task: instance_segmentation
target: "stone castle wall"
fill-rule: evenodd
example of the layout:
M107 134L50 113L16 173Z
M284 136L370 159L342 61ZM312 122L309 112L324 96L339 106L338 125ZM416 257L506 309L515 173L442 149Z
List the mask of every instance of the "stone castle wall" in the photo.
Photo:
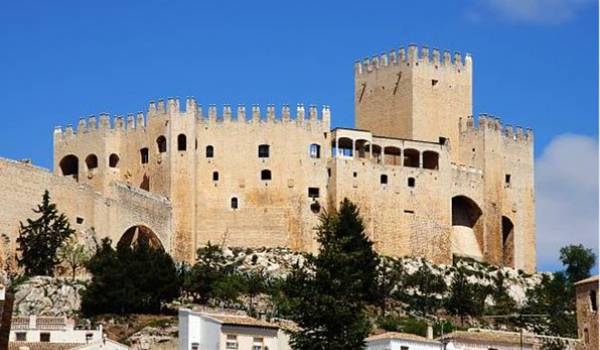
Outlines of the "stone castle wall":
M0 189L3 199L0 205L0 232L3 236L3 248L14 250L20 221L26 222L26 219L39 217L32 210L40 204L45 190L49 191L52 202L56 203L59 211L65 213L73 228L79 232L94 230L98 239L108 237L116 244L127 229L139 225L143 225L154 231L165 249L170 249L171 209L169 201L151 193L130 188L123 184L113 183L106 189L108 196L95 191L91 186L79 183L70 178L56 176L47 170L26 163L0 158Z

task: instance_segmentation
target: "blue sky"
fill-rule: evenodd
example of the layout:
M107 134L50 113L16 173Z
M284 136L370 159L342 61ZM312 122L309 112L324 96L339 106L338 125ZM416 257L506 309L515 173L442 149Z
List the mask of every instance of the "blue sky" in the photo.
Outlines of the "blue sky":
M0 12L0 93L2 104L3 126L0 130L0 156L12 158L31 158L36 164L51 168L53 126L77 123L78 117L107 112L114 115L146 110L148 100L172 96L195 96L200 104L327 104L331 106L334 126L353 126L353 61L411 43L472 53L474 63L474 113L491 112L511 124L534 128L536 141L535 150L544 170L538 189L538 245L541 269L556 269L556 250L570 237L597 249L597 165L583 181L592 187L556 189L571 176L581 176L580 163L597 163L598 96L598 7L594 0L477 0L410 2L398 1L355 2L337 1L246 1L210 2L188 1L108 1L98 2L5 1ZM556 230L556 224L547 220L566 208L556 208L556 202L581 205L582 199L591 210L582 217L569 217L562 221L586 221L577 234ZM561 167L565 148L579 154L566 153L576 173L553 172ZM581 198L572 196L573 191L582 193ZM551 198L540 204L540 198ZM586 194L591 189L596 195Z

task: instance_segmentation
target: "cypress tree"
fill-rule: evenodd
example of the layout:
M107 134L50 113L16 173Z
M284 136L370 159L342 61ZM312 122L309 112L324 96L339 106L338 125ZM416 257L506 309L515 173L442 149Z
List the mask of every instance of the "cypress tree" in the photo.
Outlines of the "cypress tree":
M58 250L75 231L71 228L67 218L63 213L59 213L55 204L51 202L49 193L46 189L44 193L41 204L37 206L37 209L33 209L34 213L41 215L36 219L27 219L27 223L20 222L19 235L17 239L18 248L17 249L20 253L18 260L18 265L24 269L25 275L30 276L38 275L53 276L55 267L59 263Z
M343 200L339 212L323 215L318 230L318 240L320 247L318 256L308 260L307 265L303 267L295 266L286 284L284 291L290 298L291 317L301 329L291 335L292 347L297 350L307 350L328 349L335 350L364 348L364 341L370 330L370 325L365 314L365 305L376 296L376 269L379 259L364 231L364 226L357 207L347 199Z

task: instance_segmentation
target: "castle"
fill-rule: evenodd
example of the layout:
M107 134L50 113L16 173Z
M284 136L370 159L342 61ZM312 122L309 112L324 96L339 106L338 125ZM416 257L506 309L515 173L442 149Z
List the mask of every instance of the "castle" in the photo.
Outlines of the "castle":
M184 106L175 98L150 102L147 113L113 118L105 114L80 120L78 126L54 129L54 174L21 162L0 160L0 192L8 199L0 216L0 231L13 243L18 225L14 218L28 218L44 189L49 189L60 209L66 213L79 231L93 228L99 235L130 242L142 234L169 251L179 260L193 260L197 248L209 241L233 246L284 247L305 251L316 251L315 230L321 212L335 208L345 196L357 203L374 246L382 254L422 256L436 263L450 263L455 254L531 272L535 270L535 207L533 169L533 132L501 124L494 116L481 115L475 120L472 115L472 57L410 46L355 63L355 128L330 128L330 107L283 107L277 112L274 106L231 107L199 106L194 98L186 98Z

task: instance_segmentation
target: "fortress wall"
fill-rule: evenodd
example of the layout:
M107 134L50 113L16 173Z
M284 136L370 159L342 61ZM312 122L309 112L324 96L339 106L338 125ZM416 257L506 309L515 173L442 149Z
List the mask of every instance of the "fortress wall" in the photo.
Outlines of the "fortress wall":
M159 236L165 249L169 249L168 234L171 222L170 205L168 201L155 195L135 192L121 184L112 184L108 190L112 197L107 197L96 191L89 185L79 184L72 178L55 176L47 170L28 164L0 158L0 190L4 199L0 205L0 233L7 235L14 246L20 222L39 216L31 210L41 203L43 192L49 190L52 201L56 203L59 211L66 214L72 227L78 231L88 231L94 229L98 239L109 237L116 244L126 230L132 226L142 224L148 227Z
M327 156L330 152L328 137L329 128L328 121L316 122L316 114L312 120L259 119L258 110L254 108L255 116L251 121L233 121L226 118L220 121L210 121L198 127L197 178L196 192L197 219L196 224L197 240L200 245L208 241L240 246L286 246L294 249L311 251L315 249L313 228L318 224L318 214L312 212L310 207L313 201L308 194L308 187L319 188L319 198L314 199L324 208L328 202L327 193L328 176L326 169ZM269 145L269 158L258 158L258 147L263 144ZM320 158L314 158L310 156L310 144L320 145ZM272 180L261 180L261 170L271 170ZM206 158L206 146L213 146L214 158ZM232 197L238 198L239 209L231 209ZM219 172L218 181L213 181L213 172Z
M451 178L451 172L448 148L444 145L426 142L381 138L374 137L372 142L383 147L396 147L402 150L415 149L419 151L435 151L439 156L439 169L435 170L425 169L421 166L415 168L399 165L385 164L385 160L381 161L375 159L339 156L331 164L335 167L336 187L329 189L336 195L337 203L347 197L358 205L368 234L375 243L375 248L383 254L397 256L409 255L424 256L436 262L450 263L451 259L449 244L450 225L449 218L450 210L449 193ZM414 178L414 187L409 187L408 178ZM381 175L387 175L387 184L382 183Z
M487 115L480 115L477 126L474 125L472 117L468 118L461 127L460 152L462 160L483 171L483 184L481 188L484 197L480 200L485 220L483 249L487 261L496 264L504 264L529 271L535 271L535 250L527 247L535 247L535 209L533 168L534 164L533 151L533 134L530 129L525 132L520 128L514 129L509 125L502 125L498 119ZM514 226L513 233L506 239L503 235L503 217L507 217Z

